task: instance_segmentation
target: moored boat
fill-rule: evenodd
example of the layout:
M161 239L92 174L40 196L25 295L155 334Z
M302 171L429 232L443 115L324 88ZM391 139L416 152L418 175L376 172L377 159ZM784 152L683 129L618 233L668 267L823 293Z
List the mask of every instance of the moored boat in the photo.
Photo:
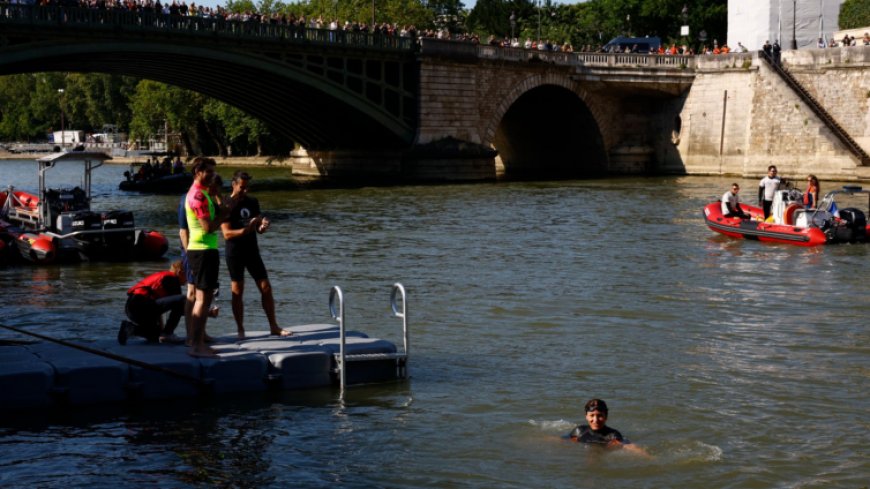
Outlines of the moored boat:
M866 219L870 209L870 192L858 186L846 186L841 189L828 193L815 209L808 209L803 206L800 192L794 189L780 189L775 195L770 217L765 221L761 208L740 203L741 207L751 218L727 217L723 215L720 200L704 206L704 221L710 229L730 237L803 246L817 246L826 244L866 242L870 232ZM850 207L841 207L846 201Z
M143 154L149 158L143 163L135 162L130 165L130 170L124 173L125 179L119 183L119 190L134 191L145 193L168 194L182 194L189 189L193 181L193 175L185 171L180 159L176 158L176 164L171 162L172 153L162 152L149 152Z
M189 189L193 182L193 178L192 174L186 172L177 174L155 177L144 180L125 180L120 182L118 189L128 191L135 191L144 193L167 194L182 194Z
M100 152L71 152L52 154L37 160L39 176L39 191L36 195L10 188L0 193L0 239L5 243L4 249L8 259L13 247L18 251L17 255L25 260L37 263L49 263L54 261L111 260L120 261L161 258L168 249L168 241L160 232L136 228L132 212L117 210L97 212L91 209L91 172L112 157ZM55 165L68 162L84 163L84 188L46 188L45 173Z

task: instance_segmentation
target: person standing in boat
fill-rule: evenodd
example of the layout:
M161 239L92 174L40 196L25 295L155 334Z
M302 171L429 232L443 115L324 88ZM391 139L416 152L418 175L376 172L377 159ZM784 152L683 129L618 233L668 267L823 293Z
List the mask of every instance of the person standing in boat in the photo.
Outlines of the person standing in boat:
M267 231L271 223L261 212L258 200L247 194L251 177L248 173L240 170L235 172L232 182L232 197L237 203L230 215L229 219L221 224L221 228L225 243L225 259L231 277L232 309L237 326L238 338L242 340L245 336L244 323L244 304L243 299L245 274L246 270L250 273L261 295L261 303L268 321L271 335L278 336L288 336L292 334L278 326L275 313L275 307L271 284L258 247L257 235Z
M218 278L220 266L217 231L236 203L231 196L218 203L210 194L210 188L216 177L215 169L216 163L213 158L197 157L193 163L194 181L185 199L185 208L189 230L187 254L195 282L195 298L191 316L192 344L188 354L197 357L213 357L217 354L210 346L206 345L205 332L209 312L218 284Z
M184 165L181 160L179 156L176 156L176 158L173 164L173 169L172 173L175 174L180 174L184 173Z
M121 345L125 345L129 336L138 336L143 337L152 342L158 341L162 342L177 343L174 331L184 313L184 306L185 298L180 289L187 281L181 260L172 263L169 270L152 274L137 283L127 291L128 298L125 307L125 313L130 321L122 321L118 336L118 341ZM164 326L163 316L164 312L170 312L169 317Z
M807 176L807 190L803 196L803 200L804 206L808 209L813 209L817 207L819 203L820 187L818 178L815 175L811 174Z
M633 444L622 436L620 432L606 425L608 414L607 404L602 399L591 399L584 406L585 417L588 424L578 425L568 435L571 441L604 448L609 450L618 449L625 449L647 457L651 456L643 448Z
M760 180L758 196L759 203L762 207L765 220L770 216L773 202L775 194L778 189L782 179L777 174L777 170L776 166L772 165L768 167L768 174Z
M723 217L738 217L742 219L747 219L751 217L745 213L740 206L739 202L738 193L740 189L739 185L736 182L732 184L731 189L724 194L721 199L721 206Z

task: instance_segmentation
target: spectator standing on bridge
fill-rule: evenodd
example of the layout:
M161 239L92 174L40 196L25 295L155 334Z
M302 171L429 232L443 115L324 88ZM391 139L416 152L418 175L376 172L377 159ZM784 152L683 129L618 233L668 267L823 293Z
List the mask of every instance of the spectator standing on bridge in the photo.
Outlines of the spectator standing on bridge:
M762 207L765 220L770 216L774 197L777 190L781 182L781 178L777 174L777 170L776 166L772 165L768 167L768 174L760 181L759 186L758 197L759 203Z
M763 51L766 56L770 59L770 58L772 54L772 46L769 41L770 40L766 40L762 48Z
M781 47L778 42L778 40L775 40L773 45L772 48L773 59L774 63L778 65L780 64L781 56Z
M291 336L290 332L279 327L276 320L275 307L271 284L258 247L257 234L265 233L269 228L271 223L261 212L258 200L248 194L251 176L242 170L234 172L231 199L237 203L230 214L229 219L220 225L225 241L225 257L231 280L232 305L233 315L237 325L238 339L245 338L244 322L244 304L243 300L245 272L247 270L253 278L261 296L261 303L269 324L270 334L276 336Z

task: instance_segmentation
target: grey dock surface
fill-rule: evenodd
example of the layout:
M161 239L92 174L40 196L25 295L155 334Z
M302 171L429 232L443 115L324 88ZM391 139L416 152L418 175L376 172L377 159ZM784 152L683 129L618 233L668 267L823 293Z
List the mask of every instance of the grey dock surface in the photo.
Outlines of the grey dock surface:
M230 394L282 389L286 390L339 385L336 356L340 350L339 326L332 324L310 324L284 328L294 333L289 337L269 336L268 332L249 332L245 340L238 340L235 335L218 337L212 346L218 351L218 358L195 358L188 355L186 346L150 343L132 337L124 347L109 339L79 344L154 366L150 368L107 358L51 342L0 346L0 409L18 409L140 400L194 397L203 393ZM356 364L345 372L349 383L370 383L400 378L396 363L388 357L398 351L396 345L388 341L369 337L361 332L347 331L345 351L348 355L384 354L385 360ZM170 370L180 375L172 375L162 369Z

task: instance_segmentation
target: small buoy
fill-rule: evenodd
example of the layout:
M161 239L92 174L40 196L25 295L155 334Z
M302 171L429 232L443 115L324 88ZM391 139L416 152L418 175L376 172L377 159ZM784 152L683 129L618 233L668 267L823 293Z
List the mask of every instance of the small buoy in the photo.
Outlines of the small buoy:
M140 253L144 258L151 259L156 259L162 257L168 250L169 245L167 240L164 235L156 231L148 230L141 233L137 247Z

